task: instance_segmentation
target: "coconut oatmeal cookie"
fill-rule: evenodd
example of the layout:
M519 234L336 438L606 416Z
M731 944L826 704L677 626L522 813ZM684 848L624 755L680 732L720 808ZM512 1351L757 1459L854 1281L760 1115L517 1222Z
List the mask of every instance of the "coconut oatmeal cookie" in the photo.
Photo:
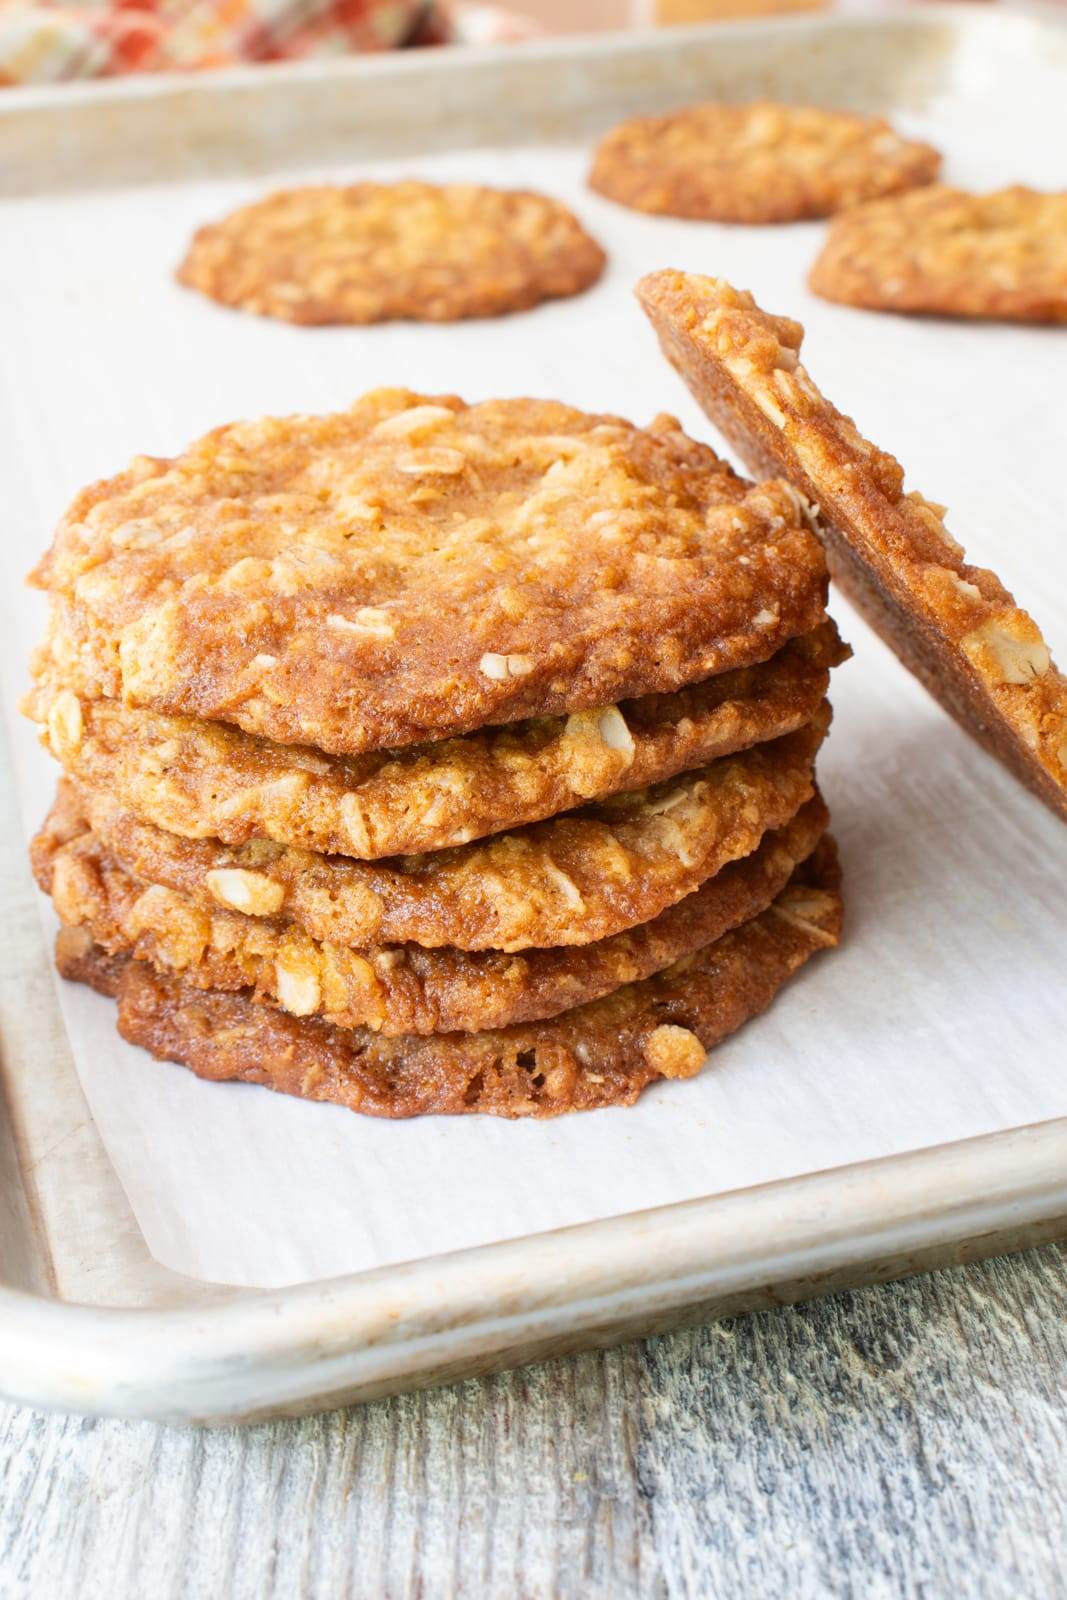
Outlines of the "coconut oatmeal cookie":
M784 472L818 511L834 577L910 669L965 728L1061 816L1067 819L1067 679L1056 669L1040 629L991 571L971 566L945 526L945 508L905 489L903 469L892 456L873 445L820 393L799 357L804 332L798 323L763 312L750 296L717 279L667 271L643 278L637 291L668 355L706 412L754 472Z
M845 112L763 101L739 105L708 103L625 122L608 133L598 146L589 180L595 190L636 210L689 218L755 225L827 216L855 203L930 182L938 172L941 157L931 146L902 138L884 119Z
M603 272L605 254L564 205L538 193L410 181L299 188L272 194L198 230L177 275L180 282L225 305L299 324L366 324L388 320L449 321L525 310L549 299L575 295L592 285Z
M314 939L291 924L220 909L208 911L177 892L147 888L114 860L91 831L56 808L33 843L31 856L39 885L50 896L65 927L83 927L108 954L134 956L201 989L248 990L298 1014L317 1014L344 1028L363 1026L390 1035L484 1030L554 1015L660 971L763 911L784 887L795 867L812 853L829 821L824 802L816 795L786 825L765 835L755 852L731 864L651 922L590 944L526 950L512 954L401 944L358 950Z
M698 887L730 861L752 852L765 831L784 825L814 793L812 766L829 723L828 706L806 728L648 789L618 795L571 813L453 849L371 863L314 854L259 839L231 848L212 840L179 838L127 814L105 793L75 790L75 806L111 855L177 914L167 895L175 890L208 911L221 907L294 923L313 938L354 947L407 942L472 950L589 943L650 919Z
M269 419L217 429L173 460L140 458L125 472L78 494L32 579L54 597L50 641L43 660L75 694L235 725L252 735L341 755L414 744L505 722L603 707L761 661L824 620L825 570L821 546L804 521L794 489L777 481L750 486L670 418L658 417L647 429L545 400L480 403L379 389L334 416Z
M257 835L303 849L367 859L446 848L543 818L625 789L643 788L732 752L791 732L811 721L827 691L830 670L849 654L831 621L787 643L768 663L723 673L685 689L561 717L529 720L398 751L331 758L307 747L277 745L221 723L164 715L112 701L79 698L57 674L46 672L22 706L38 727L43 744L77 781L111 795L122 807L172 833L241 845Z
M870 309L1028 322L1067 323L1067 192L1043 193L1019 186L987 194L974 194L938 185L904 196L859 207L836 218L808 280L813 290L825 299Z

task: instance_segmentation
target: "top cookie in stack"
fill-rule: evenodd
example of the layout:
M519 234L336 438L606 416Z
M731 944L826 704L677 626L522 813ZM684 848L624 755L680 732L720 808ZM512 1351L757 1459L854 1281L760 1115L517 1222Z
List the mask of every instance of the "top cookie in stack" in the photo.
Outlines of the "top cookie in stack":
M241 1077L389 1116L441 1109L537 1114L632 1100L653 1077L691 1075L712 1043L760 1008L807 955L837 938L836 874L812 767L827 724L827 672L844 654L825 612L825 562L799 496L781 480L752 487L666 416L643 428L545 401L464 402L385 389L336 416L272 419L215 430L175 460L144 459L77 497L33 579L52 594L51 622L26 708L69 775L34 849L35 866L62 919L61 968L119 995L122 1032L209 1077Z

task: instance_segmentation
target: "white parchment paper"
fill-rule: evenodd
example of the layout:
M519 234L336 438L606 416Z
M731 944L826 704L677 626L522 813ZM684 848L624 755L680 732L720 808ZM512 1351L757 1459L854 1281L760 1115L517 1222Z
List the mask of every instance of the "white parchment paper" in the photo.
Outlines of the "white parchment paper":
M848 937L840 952L813 962L771 1010L720 1049L699 1079L652 1088L635 1108L530 1124L476 1118L383 1123L238 1085L207 1085L120 1042L109 1001L60 983L60 998L85 1093L152 1253L167 1266L206 1280L265 1286L313 1279L666 1203L1066 1114L1065 906L1067 831L962 735L839 599L833 608L857 655L835 678L836 725L820 768L847 870ZM343 407L361 390L383 382L466 396L543 395L645 421L669 409L701 438L712 432L660 355L630 290L641 272L668 265L721 274L807 326L806 359L818 383L874 439L904 460L910 485L951 506L950 524L975 561L994 566L1064 652L1067 647L1064 468L1067 463L1067 332L899 319L836 308L810 297L803 281L823 228L732 229L635 216L585 191L583 150L455 154L404 162L396 171L540 187L570 202L610 252L608 275L593 293L516 318L454 326L304 331L226 312L175 286L170 275L192 229L266 186L223 182L9 204L0 216L2 547L6 613L0 663L27 835L45 813L56 772L14 709L45 607L19 585L73 491L140 452L170 454L210 426L245 415ZM1062 118L1055 74L1013 97L979 59L964 65L957 93L903 123L947 149L949 179L986 187L1013 180L1061 184Z

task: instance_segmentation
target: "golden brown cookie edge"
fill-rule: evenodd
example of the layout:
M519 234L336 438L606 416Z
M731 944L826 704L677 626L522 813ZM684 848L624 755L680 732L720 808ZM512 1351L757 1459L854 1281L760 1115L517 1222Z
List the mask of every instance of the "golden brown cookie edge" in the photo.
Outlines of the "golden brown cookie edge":
M63 975L117 997L121 1035L161 1059L178 1061L204 1079L244 1081L381 1117L480 1112L510 1117L542 1117L632 1103L655 1078L694 1076L703 1066L705 1053L766 1008L784 985L815 952L838 944L842 912L836 851L829 836L769 909L706 949L682 972L645 980L643 995L623 997L632 1014L621 1032L616 1024L617 995L544 1023L478 1035L448 1035L399 1041L353 1035L316 1021L296 1019L245 996L204 993L161 978L143 963L101 956L82 929L59 936L56 960Z

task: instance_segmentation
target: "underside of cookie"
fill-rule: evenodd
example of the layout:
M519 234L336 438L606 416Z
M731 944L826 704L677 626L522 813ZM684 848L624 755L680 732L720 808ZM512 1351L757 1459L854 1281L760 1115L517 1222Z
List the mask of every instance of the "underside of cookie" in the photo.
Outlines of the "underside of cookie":
M118 1029L127 1040L212 1080L239 1080L381 1117L480 1112L516 1118L632 1104L646 1085L659 1078L687 1078L702 1070L707 1052L767 1006L782 986L813 954L838 943L842 914L836 853L827 837L772 905L761 914L660 974L547 1021L489 1032L394 1038L363 1030L343 1030L319 1019L292 1017L250 994L202 991L141 961L105 954L83 928L62 930L56 947L60 973L118 999Z
M530 308L545 300L578 294L600 278L605 253L562 203L534 192L411 182L308 187L275 193L199 230L178 272L179 281L229 306L299 324L364 324L389 320L446 321L498 315Z
M703 408L754 473L783 473L807 499L826 544L832 575L904 662L966 729L1060 815L1067 818L1067 681L1054 665L1040 629L992 572L966 564L963 549L944 527L945 508L904 489L904 473L895 459L863 438L852 421L825 399L798 358L804 331L795 322L763 312L749 295L715 279L665 270L642 279L637 292L666 352Z
M825 299L872 309L1027 322L1067 323L1067 193L1042 193L1021 186L981 195L937 185L906 195L855 208L836 218L809 277L811 288Z

